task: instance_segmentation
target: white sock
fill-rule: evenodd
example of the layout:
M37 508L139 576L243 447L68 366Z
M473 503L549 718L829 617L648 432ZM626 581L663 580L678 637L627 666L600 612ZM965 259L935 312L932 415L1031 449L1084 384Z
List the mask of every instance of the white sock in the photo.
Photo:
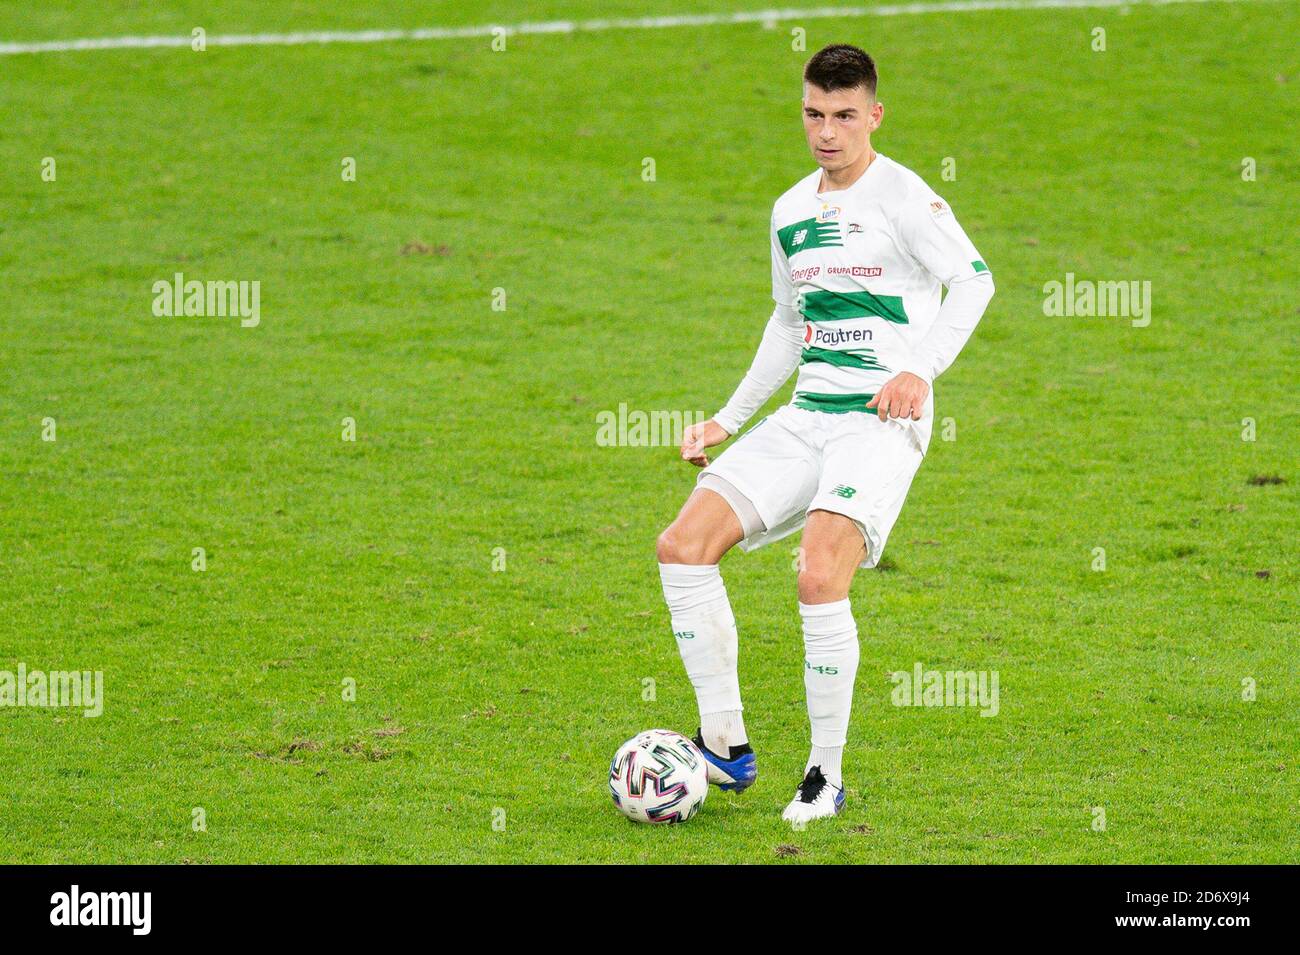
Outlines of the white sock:
M748 740L740 709L715 713L701 714L701 734L707 749L725 758L730 758L729 748L746 744Z
M838 788L843 789L842 770L842 761L843 747L825 747L813 746L805 768L805 775L812 766L818 766L829 782Z
M743 744L747 739L740 716L742 708L737 671L738 640L735 622L724 585L717 565L659 564L661 579L675 637L685 668L695 690L701 719L701 729L707 748L723 756L729 755L729 746Z
M833 603L810 605L800 603L805 645L805 685L814 757L823 753L824 763L810 756L809 765L821 765L823 773L833 785L843 788L840 756L846 740L859 652L856 624L848 598Z

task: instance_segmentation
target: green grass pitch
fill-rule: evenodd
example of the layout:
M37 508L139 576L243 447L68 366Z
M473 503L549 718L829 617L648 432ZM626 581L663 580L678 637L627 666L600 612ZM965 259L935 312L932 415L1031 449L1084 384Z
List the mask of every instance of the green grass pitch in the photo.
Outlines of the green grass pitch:
M1297 862L1300 689L1296 242L1300 6L1291 1L1064 10L1032 9L512 36L501 53L484 36L422 42L93 51L0 57L0 469L0 668L102 670L105 712L96 719L58 708L0 707L0 862L1085 862ZM876 55L887 113L875 147L922 175L950 201L994 272L999 290L975 338L935 391L956 440L935 437L879 570L860 573L852 592L863 641L841 818L794 833L779 821L807 752L791 540L723 563L741 634L741 677L761 779L741 797L715 792L687 827L635 827L615 813L605 789L608 757L633 732L660 725L693 734L697 715L663 610L652 545L695 479L673 448L598 446L597 414L619 407L714 412L742 376L770 309L766 228L773 199L812 168L798 121L799 25L809 49L850 40ZM171 9L62 1L0 9L0 42L165 33L391 28L755 8L748 0L594 3L182 3ZM998 671L1001 712L891 706L889 672L925 668ZM154 316L152 283L187 278L261 282L261 321ZM1045 316L1043 284L1077 278L1150 281L1153 321Z

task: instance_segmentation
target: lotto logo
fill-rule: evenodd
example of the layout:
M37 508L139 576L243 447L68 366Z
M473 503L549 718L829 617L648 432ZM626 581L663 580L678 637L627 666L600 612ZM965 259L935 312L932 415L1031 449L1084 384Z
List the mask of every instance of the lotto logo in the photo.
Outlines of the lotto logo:
M838 485L830 491L831 493L846 499L852 498L856 493L856 489L845 485Z

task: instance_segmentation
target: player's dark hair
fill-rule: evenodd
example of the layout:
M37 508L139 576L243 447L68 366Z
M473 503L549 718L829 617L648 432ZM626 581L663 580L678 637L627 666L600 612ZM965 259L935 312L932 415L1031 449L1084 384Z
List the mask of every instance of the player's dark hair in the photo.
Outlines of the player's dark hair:
M833 44L825 47L816 53L808 62L804 71L804 80L827 92L863 87L869 96L875 96L877 88L877 72L873 59L860 48L846 44Z

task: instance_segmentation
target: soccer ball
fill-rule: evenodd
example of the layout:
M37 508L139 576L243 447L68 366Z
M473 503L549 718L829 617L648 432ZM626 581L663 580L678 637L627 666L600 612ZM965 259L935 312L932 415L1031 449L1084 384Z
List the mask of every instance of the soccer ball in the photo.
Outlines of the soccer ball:
M652 729L641 733L624 743L615 754L610 766L609 786L615 806L627 817L636 822L669 824L685 822L693 816L705 800L708 790L706 762L699 749L690 739L670 730Z

